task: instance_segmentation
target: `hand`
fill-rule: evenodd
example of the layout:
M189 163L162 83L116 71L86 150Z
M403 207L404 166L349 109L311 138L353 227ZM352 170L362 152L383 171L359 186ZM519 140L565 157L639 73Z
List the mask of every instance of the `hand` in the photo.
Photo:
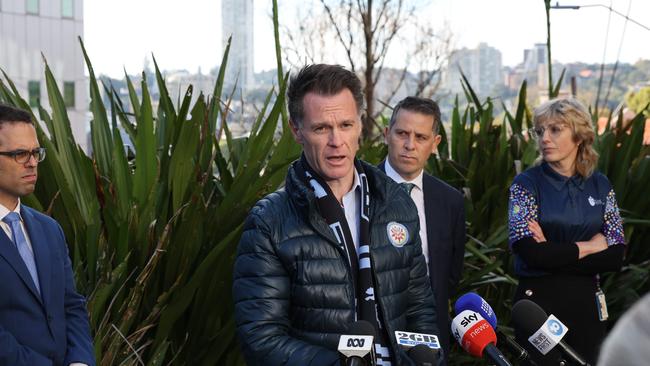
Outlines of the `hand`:
M540 225L534 220L529 220L528 223L528 227L530 231L531 231L533 235L533 239L538 243L546 242L547 241L544 235Z
M596 233L589 241L577 242L576 243L579 249L579 260L588 255L597 253L607 249L608 247L607 241L605 236L601 233Z
M606 237L601 233L600 232L596 234L589 240L596 246L598 252L604 250L608 248L608 245Z

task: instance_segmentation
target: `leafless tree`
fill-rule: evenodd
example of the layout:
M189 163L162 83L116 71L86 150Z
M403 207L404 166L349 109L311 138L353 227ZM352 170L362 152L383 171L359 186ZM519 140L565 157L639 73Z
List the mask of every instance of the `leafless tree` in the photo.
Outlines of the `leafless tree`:
M416 68L420 70L416 75L415 89L408 93L431 97L437 89L439 82L439 71L449 54L451 35L448 31L440 35L435 33L432 26L424 22L416 15L420 8L417 0L319 0L315 3L302 3L305 8L311 6L311 9L298 16L298 27L284 27L284 48L289 64L294 66L315 62L336 62L336 60L346 60L348 68L360 75L364 82L365 108L363 123L363 132L365 137L371 137L377 125L376 119L382 111L381 104L390 105L394 96L403 86L409 76L409 68ZM397 73L392 68L390 73L386 73L389 56L395 58L398 52L400 68ZM390 75L390 83L383 83L381 92L376 89L383 75ZM388 90L383 90L384 85L389 85Z
M326 54L328 47L328 43L326 40L329 36L329 20L322 16L322 14L317 14L316 9L312 6L308 6L297 10L297 16L299 20L296 24L289 22L281 27L283 38L282 46L285 57L291 67L298 67L302 65L319 62L326 59Z
M423 37L418 39L413 58L419 71L417 77L414 95L429 98L436 94L440 86L442 79L440 74L448 59L452 53L453 38L449 26L445 24L442 31L438 33L429 25L420 26L420 33Z

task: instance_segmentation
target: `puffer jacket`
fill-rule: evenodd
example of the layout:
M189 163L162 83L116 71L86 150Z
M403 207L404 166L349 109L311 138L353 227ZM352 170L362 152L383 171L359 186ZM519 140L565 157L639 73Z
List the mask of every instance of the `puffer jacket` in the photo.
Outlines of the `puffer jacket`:
M343 248L339 246L331 230L318 211L314 194L297 176L292 166L287 175L285 187L260 200L252 209L245 223L234 268L233 292L237 333L247 364L254 365L339 365L337 349L339 338L355 320L355 295L349 265ZM435 304L419 239L419 221L415 205L403 189L375 167L362 162L367 177L371 195L370 212L370 250L375 282L375 298L383 316L382 321L387 330L397 366L412 364L396 343L394 332L398 330L432 334L438 334L435 318ZM409 240L401 247L392 244L387 230L391 223L399 223L407 227Z

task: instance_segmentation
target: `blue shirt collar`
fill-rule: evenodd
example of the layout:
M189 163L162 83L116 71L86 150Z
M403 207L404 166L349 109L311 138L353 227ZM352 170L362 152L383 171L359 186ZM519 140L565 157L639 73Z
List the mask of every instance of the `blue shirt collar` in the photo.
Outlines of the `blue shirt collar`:
M541 166L544 176L551 185L558 191L562 190L567 184L571 183L581 190L584 190L584 181L583 177L578 174L571 177L566 177L562 175L557 172L546 162L542 162Z

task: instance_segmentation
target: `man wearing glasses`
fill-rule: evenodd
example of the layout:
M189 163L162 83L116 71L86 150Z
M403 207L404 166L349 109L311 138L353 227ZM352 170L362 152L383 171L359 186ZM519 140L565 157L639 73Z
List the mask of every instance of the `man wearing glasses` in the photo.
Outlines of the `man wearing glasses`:
M45 157L45 149L40 147L30 113L0 104L0 227L0 347L0 366L10 365L15 366L75 366L95 364L85 299L76 292L71 265L64 236L61 228L55 220L22 204L20 198L34 192L37 176L37 166Z

